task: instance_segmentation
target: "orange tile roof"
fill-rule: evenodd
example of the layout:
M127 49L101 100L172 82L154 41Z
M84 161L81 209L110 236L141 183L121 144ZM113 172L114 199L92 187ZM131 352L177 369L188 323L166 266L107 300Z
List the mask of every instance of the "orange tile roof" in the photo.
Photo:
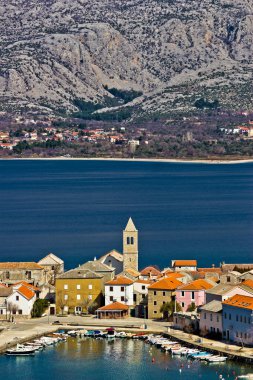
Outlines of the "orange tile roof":
M148 289L161 290L175 290L178 286L182 285L182 282L177 280L178 279L172 278L164 278L160 280L151 285Z
M244 281L243 280L242 285L245 285L249 287L253 288L253 280L249 279Z
M133 277L137 277L141 274L139 272L131 268L129 268L125 270L125 273L127 273L133 276Z
M213 272L219 274L223 273L222 272L221 268L217 268L211 267L213 268L198 268L198 272L213 273Z
M147 284L151 284L155 282L154 281L144 280L138 279L140 280L135 281L135 283Z
M178 272L167 272L166 275L166 277L171 278L180 278L184 277L184 275Z
M21 281L19 282L18 282L12 285L13 286L15 287L17 285L23 285L30 289L34 291L42 291L37 287L33 286L33 285L28 283L25 281Z
M21 287L17 289L18 294L19 293L29 300L34 297L35 293L31 290L25 286L23 284Z
M195 260L175 260L174 265L175 266L180 266L178 267L185 266L197 266L197 261Z
M151 275L156 276L161 274L161 272L156 268L152 266L149 266L147 267L142 270L141 270L140 274L143 275Z
M204 290L208 289L213 288L213 285L203 279L198 279L188 284L184 285L179 288L181 290Z
M223 304L227 305L241 308L246 309L253 310L253 297L247 296L238 295L234 295L234 296L230 298L223 302Z
M127 310L130 308L127 305L119 303L120 302L116 302L112 303L108 305L102 307L97 310L99 311L116 311Z
M123 276L120 276L110 281L106 282L106 285L128 285L133 284L133 281L128 278Z
M40 269L40 270L44 269L43 267L34 262L0 262L0 270L7 270L18 269L23 270L21 269L27 270Z

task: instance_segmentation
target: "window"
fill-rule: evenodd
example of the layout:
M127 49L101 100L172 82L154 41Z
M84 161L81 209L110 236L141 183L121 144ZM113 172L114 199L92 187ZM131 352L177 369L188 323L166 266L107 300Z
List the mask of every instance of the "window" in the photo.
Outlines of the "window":
M91 290L92 290L92 284L89 284L88 289Z
M80 285L76 285L76 289L79 290L81 289L81 286Z
M224 313L224 318L227 319L227 313Z
M125 288L123 287L121 287L121 292L124 292Z
M246 316L244 316L244 323L246 323Z
M130 237L127 237L127 245L130 245Z
M155 290L154 293L155 297L157 294L157 292Z
M154 306L158 305L157 304L157 301L154 301Z
M31 275L31 271L27 271L26 274L27 274L27 278L30 280L32 276Z
M19 296L16 296L16 301L19 301Z
M244 337L246 340L247 336L247 333L244 333Z
M92 300L92 295L88 295L88 299L91 300Z
M20 310L22 309L18 310L18 314L22 315L22 310Z
M219 316L217 314L217 322L219 322Z
M240 336L239 335L238 331L236 331L236 337Z
M68 306L64 306L64 312L68 312Z
M64 290L68 290L68 284L64 284Z
M184 301L183 303L182 301L182 307L186 306L185 305Z
M236 316L236 320L238 323L239 318L237 314Z
M157 314L157 311L154 311L154 314Z
M165 304L165 301L163 301L163 304Z
M123 296L121 296L121 301L125 301L125 297Z
M81 298L80 294L77 294L76 298L78 299L76 300L80 300Z
M240 316L240 322L242 322L242 316Z
M64 295L64 300L68 300L68 295Z
M191 298L193 301L195 297L195 293L194 292L190 292L193 294L191 294Z
M166 296L166 292L164 290L163 295L164 296Z
M231 320L231 314L229 314L229 320Z
M227 282L230 282L231 280L230 276L227 276Z
M6 279L10 279L10 272L8 270L6 273Z
M114 291L113 290L113 287L110 287L110 292Z
M213 319L213 316L211 312L210 317L210 321L214 320Z
M135 238L131 237L131 245L134 245L134 239Z
M206 319L206 313L204 313L204 319Z
M145 299L145 294L142 294L142 299Z
M142 290L145 290L145 285L142 285Z
M110 296L110 302L113 302L113 296Z
M135 294L133 294L133 301L136 302L137 300L137 295Z
M183 296L184 298L185 293L183 290L181 293L182 298Z

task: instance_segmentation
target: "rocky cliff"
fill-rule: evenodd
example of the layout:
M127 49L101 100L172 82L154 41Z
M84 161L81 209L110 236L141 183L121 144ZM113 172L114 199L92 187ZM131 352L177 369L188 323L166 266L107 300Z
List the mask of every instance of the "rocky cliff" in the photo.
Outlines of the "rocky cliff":
M136 114L168 113L179 111L187 112L193 110L196 99L203 97L213 102L216 98L224 108L252 108L253 34L253 4L252 0L149 0L2 0L0 6L0 39L1 43L0 90L0 105L2 110L13 110L23 108L49 111L66 110L70 112L76 110L75 99L112 106L122 106L122 101L109 89L117 89L125 91L133 90L144 94L126 105L133 106Z

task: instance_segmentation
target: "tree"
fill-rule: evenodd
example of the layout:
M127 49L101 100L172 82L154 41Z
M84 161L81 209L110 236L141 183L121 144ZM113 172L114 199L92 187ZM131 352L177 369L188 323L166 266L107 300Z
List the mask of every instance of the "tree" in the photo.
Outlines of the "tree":
M15 304L11 302L8 302L7 305L7 310L9 313L9 322L11 319L11 317L14 313L15 315L18 309L18 306Z
M34 318L41 317L42 315L49 306L49 301L44 299L38 299L34 302L33 307L31 314L32 318Z
M65 302L63 291L60 291L56 293L56 301L57 307L58 305L61 310L61 314L63 314L64 310L64 308L66 305L66 300Z
M162 314L163 312L163 317L164 319L168 319L171 315L172 316L175 310L175 302L176 302L176 311L182 311L181 305L175 301L174 300L169 301L171 302L167 302L161 306L160 311Z
M196 304L194 302L190 302L192 303L188 306L187 311L187 312L191 312L195 311L196 307Z

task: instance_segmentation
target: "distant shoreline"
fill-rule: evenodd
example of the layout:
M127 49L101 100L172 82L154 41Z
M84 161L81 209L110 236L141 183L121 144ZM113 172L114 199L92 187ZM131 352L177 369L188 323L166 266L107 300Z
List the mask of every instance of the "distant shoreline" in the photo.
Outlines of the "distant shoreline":
M89 158L83 157L65 157L58 157L14 157L0 158L1 161L10 161L27 160L25 161L31 160L58 161L56 160L63 161L106 161L129 162L138 162L161 163L175 163L196 164L236 164L253 163L253 158L249 159L230 159L226 160L222 159L179 159L145 158L111 158L93 157Z

